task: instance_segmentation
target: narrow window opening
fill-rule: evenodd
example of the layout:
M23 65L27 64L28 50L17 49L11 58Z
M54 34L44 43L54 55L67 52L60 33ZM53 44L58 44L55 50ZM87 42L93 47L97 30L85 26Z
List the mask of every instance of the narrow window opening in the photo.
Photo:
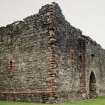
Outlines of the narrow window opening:
M11 70L15 69L15 62L12 60L11 59L8 63L8 68Z
M10 62L10 68L14 67L13 66L13 62L11 60Z
M91 58L92 62L95 56L95 54L91 54Z
M79 61L82 62L82 55L79 56Z

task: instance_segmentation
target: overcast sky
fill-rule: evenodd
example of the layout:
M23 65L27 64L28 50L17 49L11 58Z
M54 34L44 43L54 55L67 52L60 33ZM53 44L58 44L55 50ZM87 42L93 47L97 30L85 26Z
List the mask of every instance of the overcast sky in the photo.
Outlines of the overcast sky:
M74 26L82 30L85 35L89 36L93 39L97 41L104 49L105 47L105 0L0 0L0 26L4 26L18 20L22 20L24 18L33 14L37 13L40 8L47 3L51 3L51 2L55 1L59 4L61 8L63 13L68 21Z

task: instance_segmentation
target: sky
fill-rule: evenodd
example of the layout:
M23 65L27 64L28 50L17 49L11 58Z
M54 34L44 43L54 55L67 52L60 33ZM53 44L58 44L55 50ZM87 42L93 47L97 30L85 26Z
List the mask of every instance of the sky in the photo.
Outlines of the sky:
M77 28L81 29L84 35L89 36L96 41L105 49L105 0L0 0L0 26L4 26L8 24L13 23L15 21L21 20L26 17L31 15L34 14L38 13L38 12L41 7L42 6L48 3L55 2L57 2L61 8L64 15L67 21L69 21L71 25L72 25Z

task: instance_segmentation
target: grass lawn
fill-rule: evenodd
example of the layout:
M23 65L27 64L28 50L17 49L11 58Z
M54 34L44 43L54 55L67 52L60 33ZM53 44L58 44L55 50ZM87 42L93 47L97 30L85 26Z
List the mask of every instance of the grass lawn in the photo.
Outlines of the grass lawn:
M95 99L90 99L78 101L66 102L65 103L53 104L54 105L105 105L105 97L98 97ZM18 102L4 101L0 101L0 105L53 105L51 104L41 104L37 103L23 102Z

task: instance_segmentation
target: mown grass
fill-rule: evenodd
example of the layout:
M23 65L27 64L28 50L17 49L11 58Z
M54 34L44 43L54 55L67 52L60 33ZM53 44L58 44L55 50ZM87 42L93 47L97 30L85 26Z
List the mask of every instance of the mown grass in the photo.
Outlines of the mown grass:
M65 103L52 104L55 105L105 105L105 97L98 97L94 99L90 99L78 101L64 102ZM0 101L0 105L53 105L51 104L41 104L37 103L23 102L18 102L4 101Z

